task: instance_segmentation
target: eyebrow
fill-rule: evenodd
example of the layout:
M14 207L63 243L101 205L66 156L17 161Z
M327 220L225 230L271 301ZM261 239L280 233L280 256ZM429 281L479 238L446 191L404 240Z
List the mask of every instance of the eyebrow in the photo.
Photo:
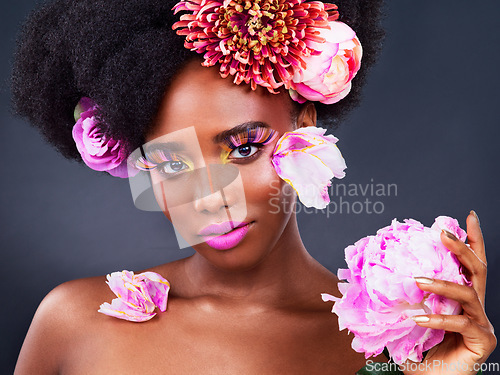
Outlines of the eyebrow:
M271 126L265 122L255 121L250 121L238 125L228 130L223 131L214 136L212 140L216 144L224 142L224 140L232 136L235 136L239 134L247 132L248 129L253 129L262 127L265 128L271 128Z
M237 125L230 129L223 131L219 133L213 137L212 141L217 144L224 142L224 140L232 136L235 136L242 133L246 133L249 129L264 128L272 128L269 124L259 121L250 121ZM155 150L166 150L175 152L178 151L184 151L185 149L184 144L177 142L159 142L144 146L141 146L141 154L145 155Z
M184 144L177 142L157 142L159 143L155 143L141 147L141 151L144 151L145 153L149 153L155 150L159 150L178 151L182 151L185 149Z

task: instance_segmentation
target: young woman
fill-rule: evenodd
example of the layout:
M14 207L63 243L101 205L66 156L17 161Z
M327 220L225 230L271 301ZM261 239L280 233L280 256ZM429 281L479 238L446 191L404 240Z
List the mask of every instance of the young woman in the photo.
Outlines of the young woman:
M280 177L271 160L277 143L286 132L338 122L356 102L366 69L372 64L380 42L379 3L343 1L337 3L341 20L354 29L363 47L363 66L352 82L353 87L345 98L329 104L310 99L299 104L282 85L272 93L265 87L242 82L236 85L231 74L223 79L219 65L203 66L201 55L184 47L185 38L171 29L181 19L172 10L173 2L55 1L33 15L27 26L17 56L13 82L14 98L18 112L28 117L65 156L86 161L87 165L98 169L87 153L91 146L75 134L75 125L89 109L98 121L95 128L107 134L110 149L115 146L128 156L139 149L133 165L151 174L152 185L157 204L179 233L197 251L193 256L147 269L165 278L171 286L167 310L144 322L129 322L100 314L97 307L115 297L102 276L63 283L48 294L37 311L18 359L16 374L23 374L194 373L234 374L323 373L353 374L365 364L364 356L351 350L351 337L339 329L330 307L317 297L325 290L338 295L337 278L309 255L300 237L293 208L297 198L291 184ZM495 346L495 336L483 309L486 278L484 247L477 217L472 212L467 219L469 242L480 258L471 257L468 247L442 235L442 242L455 253L473 278L473 288L439 282L421 287L462 302L465 314L451 318L436 316L422 326L452 331L426 360L459 361L470 364L484 362ZM164 148L161 164L149 146L174 141L178 148ZM122 167L130 174L130 165L114 165L108 159L110 173L124 177ZM215 185L236 170L238 174L219 189L225 194L213 194ZM229 221L232 238L213 232ZM187 172L201 169L200 175L190 180ZM223 165L225 169L218 175L214 166ZM262 28L262 19L251 24ZM239 218L236 229L233 218Z

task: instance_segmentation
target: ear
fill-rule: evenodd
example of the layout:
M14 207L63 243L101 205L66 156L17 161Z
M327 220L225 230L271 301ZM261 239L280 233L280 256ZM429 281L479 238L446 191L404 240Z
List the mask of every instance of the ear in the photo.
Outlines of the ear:
M306 102L300 111L298 116L297 119L297 128L305 127L310 126L316 126L317 117L317 113L314 104L311 102Z

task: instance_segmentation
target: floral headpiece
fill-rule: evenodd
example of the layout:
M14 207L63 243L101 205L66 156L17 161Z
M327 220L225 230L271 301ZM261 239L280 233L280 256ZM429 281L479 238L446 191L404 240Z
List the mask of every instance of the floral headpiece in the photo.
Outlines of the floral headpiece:
M317 1L283 0L182 0L173 7L174 12L187 11L172 27L180 35L185 35L185 48L204 54L203 66L210 67L219 64L221 77L234 76L234 84L248 83L254 91L258 86L266 87L270 93L276 93L275 89L283 86L288 90L293 100L303 104L307 100L330 104L338 102L350 92L352 80L359 69L362 55L362 47L354 31L347 25L338 21L339 15L336 5ZM324 136L326 129L310 127L287 133L279 140L273 153L272 162L279 176L290 184L297 192L300 200L308 207L325 208L329 201L327 190L333 177L344 178L345 162L336 146L337 138L331 135ZM106 171L114 176L126 178L132 169L127 167L127 153L119 141L105 136L99 129L96 117L97 105L90 98L82 98L75 110L76 123L73 129L73 137L84 162L93 170Z
M172 27L178 34L186 36L185 47L204 55L203 66L211 66L220 63L220 73L223 78L233 75L235 84L248 83L254 91L258 85L267 88L271 92L282 86L289 90L292 99L300 103L310 100L329 104L336 103L347 95L351 88L351 81L359 70L362 53L362 47L353 30L344 23L337 21L339 15L336 5L318 1L286 0L182 0L174 6L174 14L180 11L187 11Z

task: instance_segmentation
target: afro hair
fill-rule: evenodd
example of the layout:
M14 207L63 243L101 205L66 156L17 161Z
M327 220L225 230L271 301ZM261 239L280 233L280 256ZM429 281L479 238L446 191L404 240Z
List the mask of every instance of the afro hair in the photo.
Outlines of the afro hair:
M184 37L177 35L172 26L178 19L179 15L174 15L172 9L177 1L167 0L57 0L48 2L31 13L23 27L18 41L11 81L13 112L28 119L32 125L40 129L46 140L67 158L82 161L71 134L75 121L72 113L81 97L89 97L99 104L101 122L107 125L101 130L116 139L125 139L130 152L144 143L144 136L153 123L166 89L176 73L193 57L202 60L201 55L184 48ZM373 65L380 49L384 33L381 24L382 0L340 0L335 2L340 12L339 20L345 22L355 31L363 46L362 68L353 81L352 90L346 98L333 105L314 103L318 113L318 123L334 129L348 112L358 104L362 85L369 67Z

